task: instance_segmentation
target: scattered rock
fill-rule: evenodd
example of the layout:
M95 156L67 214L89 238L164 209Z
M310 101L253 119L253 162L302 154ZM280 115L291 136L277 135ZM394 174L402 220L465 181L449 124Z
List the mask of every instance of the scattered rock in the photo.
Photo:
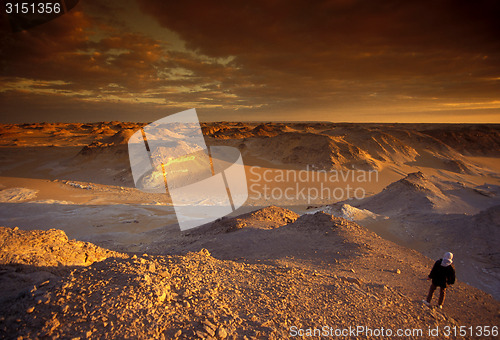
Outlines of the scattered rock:
M220 326L217 330L217 331L216 335L218 339L226 339L228 335L227 332L224 327Z
M447 304L446 316L432 310L428 313L422 313L422 305L411 298L422 292L410 284L426 273L432 262L420 255L373 236L353 223L320 213L299 221L290 229L286 226L277 230L258 231L264 233L305 233L301 241L318 234L322 240L324 228L332 230L328 238L328 253L321 253L322 244L316 244L314 249L325 263L304 261L287 256L270 261L221 260L204 248L198 251L176 256L158 255L143 256L139 259L116 253L111 253L89 244L84 246L60 233L26 232L0 229L12 243L18 242L19 246L0 245L0 260L9 261L0 265L0 289L4 288L6 281L17 283L26 282L21 294L16 294L6 303L0 304L0 314L4 318L0 327L0 338L10 338L12 334L26 338L129 338L244 339L288 339L290 327L316 327L341 321L346 325L362 324L372 328L380 327L425 329L434 323L440 326L451 324L494 323L497 318L498 304L487 295L460 282L454 290L455 296ZM12 261L28 261L19 255L32 255L38 251L44 253L46 264L62 256L72 257L71 246L77 252L83 250L92 258L92 250L113 255L87 266L74 265L57 276L40 276L36 266L15 266ZM394 264L394 257L403 260L400 266L414 266L405 273L405 280L389 274L397 269L378 271ZM310 230L304 221L318 221ZM324 254L333 256L341 260L336 262ZM59 247L58 251L49 251L55 246ZM30 275L37 279L29 282ZM392 257L382 257L389 252Z

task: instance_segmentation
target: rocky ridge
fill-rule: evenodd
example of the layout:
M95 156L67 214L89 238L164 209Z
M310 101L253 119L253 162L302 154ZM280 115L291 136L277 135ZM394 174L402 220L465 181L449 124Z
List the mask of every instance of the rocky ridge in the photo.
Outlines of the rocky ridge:
M443 170L461 174L492 174L481 169L465 157L470 155L498 156L495 146L500 145L500 129L498 125L426 124L361 124L323 123L257 123L207 122L200 124L208 145L228 145L240 148L244 157L256 157L280 164L286 164L300 168L311 166L318 169L350 169L379 170L388 165L400 166L404 165L425 166L430 164ZM67 124L61 123L10 124L0 125L0 146L9 147L43 146L58 147L79 146L74 155L78 158L84 157L87 162L94 158L101 163L111 154L126 154L128 138L146 123L110 122ZM126 163L127 159L123 158L119 162Z
M101 261L84 266L59 265L55 267L40 267L30 260L40 249L48 249L44 253L45 263L62 263L71 252L48 251L60 244L61 250L72 243L78 255L85 247L78 242L67 240L62 232L51 231L55 236L46 238L38 231L20 232L1 227L2 235L9 235L9 257L2 256L0 281L21 279L5 276L14 267L18 275L35 275L46 270L51 276L39 280L16 295L4 296L0 309L0 338L84 338L235 339L284 339L299 329L306 331L327 326L337 329L360 326L366 329L422 330L424 339L429 328L466 325L498 325L500 305L487 294L461 282L450 288L444 310L428 308L420 302L429 287L425 277L433 262L418 253L382 239L355 223L321 212L300 217L293 222L273 229L256 229L269 234L275 244L292 250L302 241L310 250L302 255L302 247L296 252L266 253L262 258L240 253L243 257L221 258L204 248L178 255L123 254L103 251ZM225 234L234 237L241 235L240 242L244 242L250 229L244 228ZM16 258L32 264L14 263ZM409 339L423 338L415 332ZM347 338L368 337L362 333ZM0 249L5 253L5 241ZM103 248L94 247L97 253ZM217 245L212 248L217 254Z

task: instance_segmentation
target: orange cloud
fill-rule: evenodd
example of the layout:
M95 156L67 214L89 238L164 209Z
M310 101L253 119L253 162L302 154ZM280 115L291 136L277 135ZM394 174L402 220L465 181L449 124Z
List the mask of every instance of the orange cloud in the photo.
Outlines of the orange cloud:
M62 118L75 107L91 107L111 119L127 105L142 106L152 115L161 115L162 110L196 107L210 120L270 120L365 120L390 119L399 112L402 120L429 119L425 112L439 112L444 119L451 119L446 110L474 113L480 110L497 110L500 90L500 48L498 44L500 5L497 1L387 1L383 3L353 0L297 1L231 1L209 2L198 0L174 1L144 0L102 1L88 0L79 4L69 13L34 29L15 34L7 33L0 37L0 102L12 119L18 119L29 101L35 108L50 111L49 102ZM23 119L39 119L33 114L26 113ZM16 107L16 100L22 97L26 101ZM482 117L493 117L489 112ZM387 111L386 116L376 114Z

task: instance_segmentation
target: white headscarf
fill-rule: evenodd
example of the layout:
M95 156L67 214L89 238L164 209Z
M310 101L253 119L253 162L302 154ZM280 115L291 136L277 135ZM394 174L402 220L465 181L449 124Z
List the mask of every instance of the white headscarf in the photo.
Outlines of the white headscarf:
M443 257L441 264L441 266L446 267L452 264L453 262L453 254L450 252L446 252Z

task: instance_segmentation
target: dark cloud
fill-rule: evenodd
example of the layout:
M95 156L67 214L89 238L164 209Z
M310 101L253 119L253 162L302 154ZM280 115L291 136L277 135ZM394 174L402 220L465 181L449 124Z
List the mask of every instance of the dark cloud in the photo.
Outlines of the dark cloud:
M208 119L255 120L272 117L294 120L321 119L363 120L384 112L388 120L396 112L410 112L406 119L415 119L415 113L443 113L443 119L449 119L448 110L475 114L500 110L500 23L500 2L491 0L399 1L377 1L345 0L325 1L271 0L210 2L198 0L178 1L142 0L136 2L87 0L65 15L35 29L0 37L0 101L9 102L10 112L16 111L13 99L30 92L34 97L29 102L41 101L48 112L49 103L59 108L73 102L75 107L97 109L99 103L109 111L109 107L144 106L155 116L172 109L198 107ZM176 33L185 44L185 48L175 47ZM131 13L130 7L139 6L142 12Z
M347 105L383 105L398 102L415 105L415 98L427 103L434 97L439 101L470 100L494 101L500 92L500 42L500 3L496 1L388 1L383 2L346 0L332 1L254 1L250 2L222 1L218 2L145 0L139 2L143 10L154 17L165 27L178 32L189 48L212 57L234 56L233 65L238 68L237 79L254 85L242 87L232 79L222 81L222 86L230 89L240 97L253 97L257 101L272 106L279 102L294 102L296 107L309 106L339 107L339 101Z
M210 106L224 104L224 93L212 93L209 86L226 76L231 68L227 68L215 61L203 60L192 53L167 50L168 42L155 39L142 32L136 32L129 29L126 22L120 21L109 15L112 9L97 2L91 2L85 7L80 7L58 19L36 28L18 33L6 32L0 40L2 44L1 58L3 67L0 80L0 91L5 108L7 100L12 109L14 102L8 99L30 94L34 97L27 102L40 101L40 105L33 104L39 111L49 103L74 103L71 109L84 106L93 101L104 103L118 103L150 106L154 104L165 109L204 102L198 98L211 96ZM180 105L174 101L183 99ZM26 111L26 104L21 108ZM42 100L44 96L51 99Z
M2 53L2 59L4 63L3 76L50 80L64 80L79 84L86 88L90 86L98 87L112 82L119 83L127 83L127 77L130 72L136 72L150 77L162 51L157 43L143 35L131 33L122 33L105 37L96 41L93 40L95 22L80 10L75 10L60 18L46 24L39 28L18 33L5 35ZM102 31L105 35L114 33Z
M368 53L403 52L451 49L459 51L498 52L498 47L500 4L496 1L410 1L351 1L347 0L323 1L272 1L260 0L248 2L228 1L208 2L200 0L174 1L142 0L138 2L145 11L159 20L161 24L179 33L192 49L198 49L205 54L214 56L241 55L245 56L294 53L299 56L310 54L316 55Z

